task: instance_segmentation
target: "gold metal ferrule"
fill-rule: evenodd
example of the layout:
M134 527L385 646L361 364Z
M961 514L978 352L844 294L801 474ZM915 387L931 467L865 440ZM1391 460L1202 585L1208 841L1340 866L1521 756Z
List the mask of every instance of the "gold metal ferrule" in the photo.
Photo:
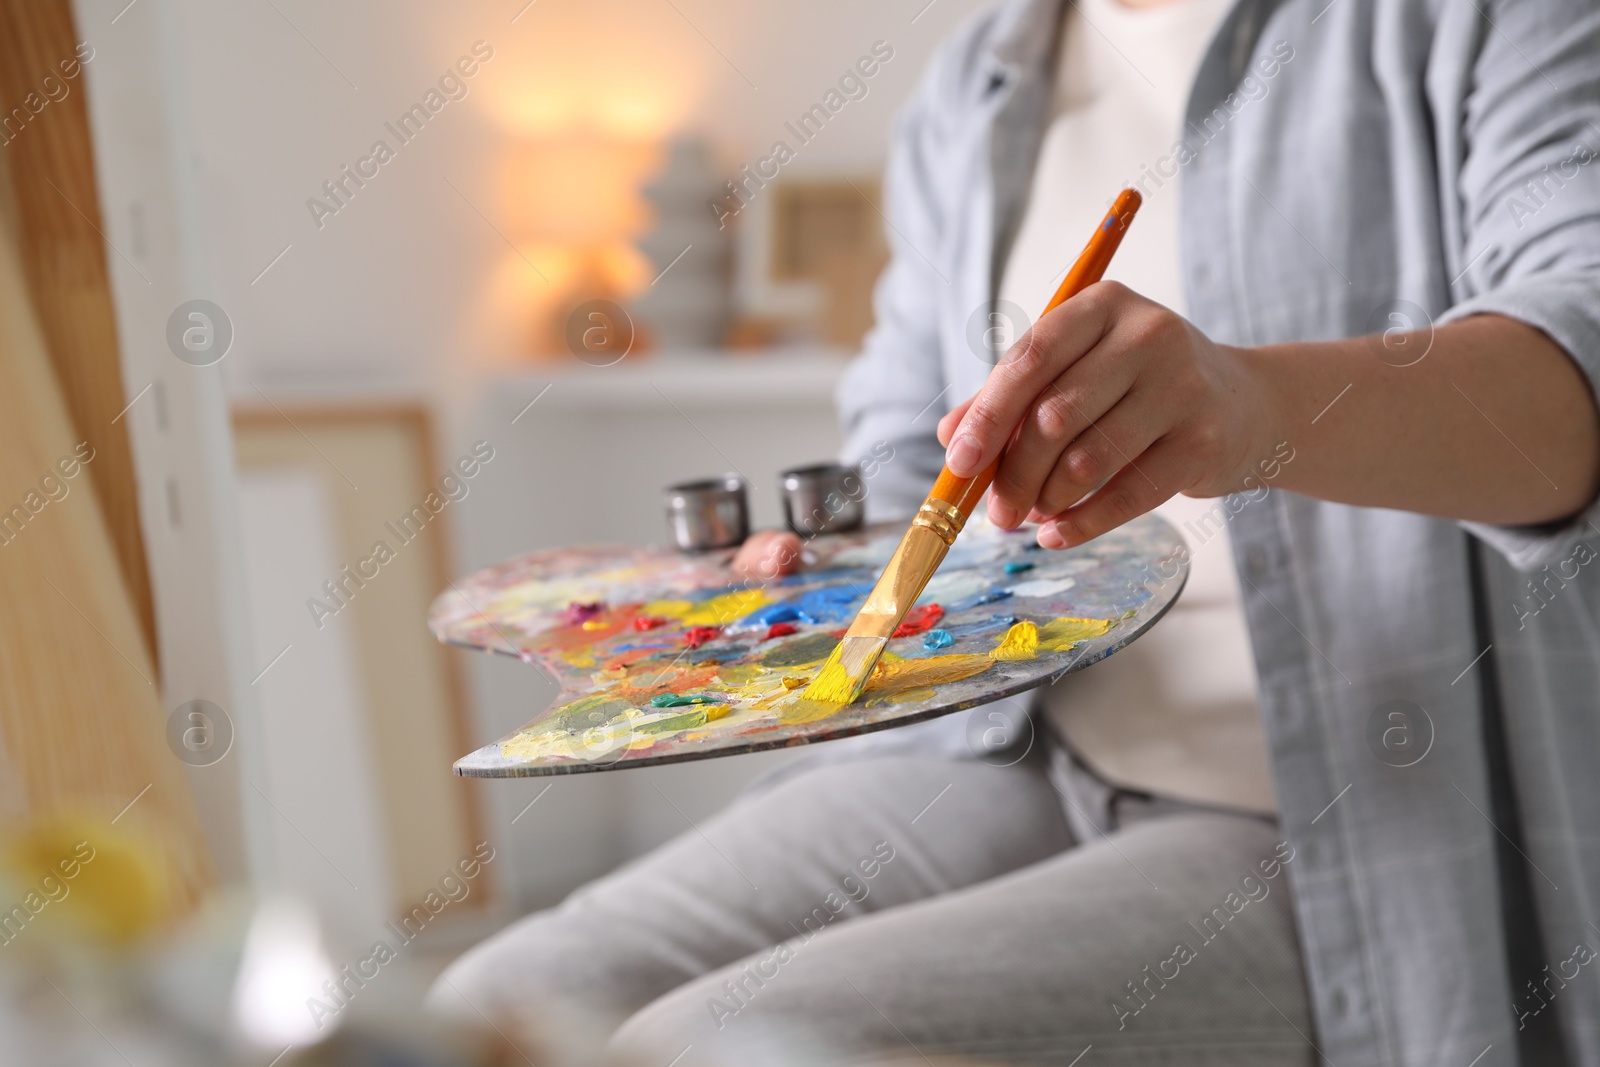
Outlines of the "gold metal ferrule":
M922 505L912 522L912 526L920 526L931 530L948 546L953 545L966 520L966 516L952 504L938 499L928 499Z

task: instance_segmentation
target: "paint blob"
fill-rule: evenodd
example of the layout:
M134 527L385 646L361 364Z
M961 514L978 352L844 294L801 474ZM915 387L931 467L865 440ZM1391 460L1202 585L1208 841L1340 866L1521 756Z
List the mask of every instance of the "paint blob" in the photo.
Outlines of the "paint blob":
M561 615L562 621L570 625L581 624L594 618L603 610L603 604L599 602L572 602Z
M938 624L945 614L943 607L936 603L914 606L894 632L892 637L899 638L913 636L930 629Z
M650 701L651 705L659 708L680 707L723 702L718 699L703 695L682 695L670 692L655 695Z
M991 651L990 656L993 660L1014 661L1028 660L1037 657L1039 646L1039 633L1037 625L1033 621L1024 620L1014 624L1009 628L1001 642Z
M1010 590L1014 596L1029 598L1051 598L1073 588L1076 583L1070 576L1063 578L1042 578L1013 585Z
M690 627L685 633L685 644L690 648L697 648L716 638L721 630L721 626L713 625L696 625Z

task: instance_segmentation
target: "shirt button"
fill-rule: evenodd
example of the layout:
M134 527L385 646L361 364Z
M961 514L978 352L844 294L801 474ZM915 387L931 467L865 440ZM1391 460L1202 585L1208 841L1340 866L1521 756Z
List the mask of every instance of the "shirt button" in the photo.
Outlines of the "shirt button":
M1260 545L1250 545L1245 554L1245 565L1250 577L1254 581L1260 581L1267 568L1268 564L1267 553Z

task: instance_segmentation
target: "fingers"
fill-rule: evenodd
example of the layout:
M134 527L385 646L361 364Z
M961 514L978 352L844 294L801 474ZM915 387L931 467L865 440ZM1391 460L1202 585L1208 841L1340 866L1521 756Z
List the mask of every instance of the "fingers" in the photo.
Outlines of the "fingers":
M936 435L940 445L948 447L953 434L973 402L974 397L967 400L946 414L940 421L936 430Z
M1085 429L1064 451L1059 462L1049 473L1032 506L1033 513L1039 516L1053 516L1072 506L1120 470L1131 465L1138 474L1143 468L1137 458L1165 435L1171 425L1152 421L1150 408L1130 393L1104 416Z
M1106 465L1096 453L1094 470L1081 472L1072 480L1081 486L1076 494L1064 498L1058 491L1048 504L1040 499L1043 491L1060 472L1063 462L1083 462L1085 441L1105 438L1091 429L1125 404L1124 398L1137 375L1134 361L1114 357L1103 343L1044 389L1023 419L1014 442L1008 447L993 486L989 508L991 520L1004 528L1013 528L1030 511L1050 516L1067 507L1119 467L1121 463ZM1160 433L1133 433L1138 421L1129 411L1118 416L1119 432L1131 439L1116 441L1132 456L1144 450Z
M789 531L765 530L751 535L739 549L729 564L735 575L760 580L766 580L794 573L799 569L801 543L798 536Z
M1181 442L1164 438L1122 469L1084 501L1048 520L1040 527L1037 537L1039 545L1048 549L1060 549L1080 545L1152 510L1176 494L1191 463Z
M991 463L1001 452L1028 409L1041 392L1080 357L1092 349L1109 327L1114 309L1129 293L1117 283L1098 283L1039 319L1004 356L966 411L948 449L945 463L957 477L970 477Z

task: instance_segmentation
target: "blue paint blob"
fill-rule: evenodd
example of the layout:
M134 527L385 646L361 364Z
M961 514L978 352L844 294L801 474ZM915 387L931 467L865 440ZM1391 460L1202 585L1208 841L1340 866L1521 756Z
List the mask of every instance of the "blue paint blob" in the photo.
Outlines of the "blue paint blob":
M1034 568L1035 564L1028 561L1014 561L1005 563L1004 570L1006 574L1016 574L1025 572Z
M741 626L752 625L767 627L780 623L796 622L800 617L799 612L787 602L780 602L757 610L739 621Z
M930 651L934 651L950 647L955 643L955 638L949 631L941 629L933 629L924 634L922 643L924 648Z
M769 626L779 622L801 622L814 625L851 621L857 613L866 594L855 586L844 584L813 589L775 604L761 608L740 620L738 626Z
M678 645L659 641L644 641L640 642L633 642L611 646L606 652L611 653L619 653L637 651L657 652L665 650L677 650Z

